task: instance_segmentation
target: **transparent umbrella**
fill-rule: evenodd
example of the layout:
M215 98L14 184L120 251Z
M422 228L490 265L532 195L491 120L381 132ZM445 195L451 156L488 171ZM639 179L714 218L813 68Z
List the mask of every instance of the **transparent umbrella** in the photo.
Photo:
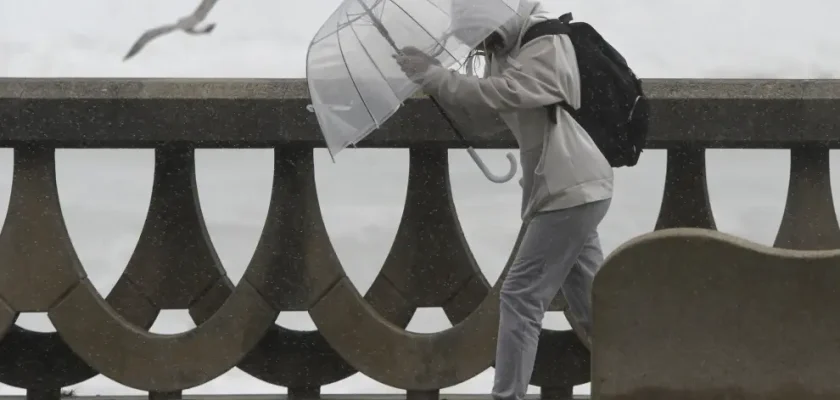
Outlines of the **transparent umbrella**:
M410 46L422 50L436 58L445 68L460 67L471 51L505 22L517 15L520 0L345 0L331 15L312 40L308 50L306 72L312 102L309 109L315 113L329 151L333 157L343 149L359 142L393 115L420 87L405 76L392 56L402 48ZM487 178L498 183L509 181L515 174L517 165L514 155L507 153L511 171L501 177L491 173L437 101L431 98L461 140L467 145L469 153ZM457 26L454 16L461 15L463 10L483 16L467 25Z

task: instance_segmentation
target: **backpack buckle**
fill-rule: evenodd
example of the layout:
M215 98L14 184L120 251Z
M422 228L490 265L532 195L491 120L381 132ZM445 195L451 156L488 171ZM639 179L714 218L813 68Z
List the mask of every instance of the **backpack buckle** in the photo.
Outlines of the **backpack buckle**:
M573 20L573 17L571 12L561 15L558 19L560 22L568 24L569 23Z

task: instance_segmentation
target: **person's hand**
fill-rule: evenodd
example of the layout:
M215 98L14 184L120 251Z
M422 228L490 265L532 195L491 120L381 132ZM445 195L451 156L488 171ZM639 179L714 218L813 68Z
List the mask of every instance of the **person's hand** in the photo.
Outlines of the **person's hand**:
M432 65L440 65L439 61L433 57L414 47L406 47L401 49L401 53L393 56L403 72L408 78L417 83L419 83L424 75Z

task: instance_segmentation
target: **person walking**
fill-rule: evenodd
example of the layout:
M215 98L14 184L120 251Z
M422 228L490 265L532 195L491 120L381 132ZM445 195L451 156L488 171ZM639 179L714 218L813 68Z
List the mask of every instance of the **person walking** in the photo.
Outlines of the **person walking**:
M415 48L405 48L395 57L403 72L449 110L463 109L475 120L486 121L498 114L514 136L520 149L522 201L521 214L525 228L524 237L501 287L500 296L500 313L493 394L495 400L523 400L527 390L534 365L543 318L553 298L561 291L565 297L577 332L587 346L591 346L591 294L593 278L604 260L597 229L609 208L613 193L613 172L610 164L586 130L561 107L547 114L545 107L564 102L576 108L581 104L581 81L574 48L567 35L545 35L520 45L524 32L535 23L550 19L538 1L521 0L518 16L505 22L478 47L488 58L485 77L472 76L441 67L434 58ZM470 2L455 0L452 8L453 34L457 37L459 30L489 25L493 13L482 13L480 8L469 6Z

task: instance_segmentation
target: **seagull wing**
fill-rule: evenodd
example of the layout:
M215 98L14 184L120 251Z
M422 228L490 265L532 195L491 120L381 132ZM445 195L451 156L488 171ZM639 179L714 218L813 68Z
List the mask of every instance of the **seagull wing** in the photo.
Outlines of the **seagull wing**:
M166 25L146 31L134 44L124 58L124 61L132 57L138 53L151 41L156 38L160 36L171 32L177 29L177 25L172 24Z
M207 16L218 1L219 0L202 0L198 7L190 14L180 19L176 24L181 29L190 34L203 34L210 33L216 25L211 23L207 26L199 28L198 26Z
M196 23L203 21L214 7L219 0L202 0L201 2L192 15L194 16Z

